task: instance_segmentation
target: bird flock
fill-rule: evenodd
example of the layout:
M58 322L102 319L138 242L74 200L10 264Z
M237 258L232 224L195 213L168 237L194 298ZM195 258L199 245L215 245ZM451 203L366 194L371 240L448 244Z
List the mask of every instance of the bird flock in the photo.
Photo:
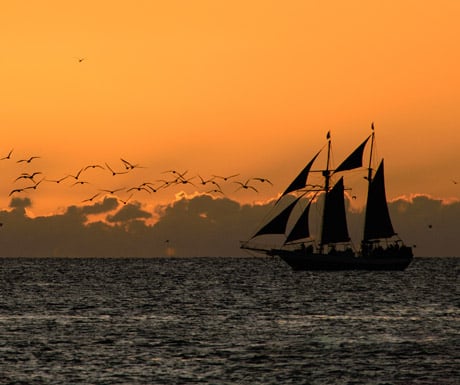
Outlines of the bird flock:
M144 180L136 184L123 187L118 187L127 181L123 179L124 175L136 173L136 169L148 168L139 164L120 157L118 165L106 163L91 163L79 168L76 172L71 172L56 178L49 178L39 167L35 167L33 171L24 171L24 167L30 168L39 165L41 156L33 155L15 160L11 149L6 156L0 157L0 161L14 162L20 168L19 172L12 182L13 186L8 196L14 196L35 191L45 184L65 185L72 188L83 185L91 187L89 196L80 202L92 202L108 195L114 196L125 205L137 194L153 194L170 188L174 186L193 186L197 192L212 195L224 196L228 193L244 190L258 193L262 185L274 186L271 181L264 177L253 177L240 179L240 174L222 175L214 174L205 177L199 174L191 175L188 170L182 171L170 169L161 172L150 180ZM117 178L117 188L113 188L98 185L97 180L102 181L104 174Z

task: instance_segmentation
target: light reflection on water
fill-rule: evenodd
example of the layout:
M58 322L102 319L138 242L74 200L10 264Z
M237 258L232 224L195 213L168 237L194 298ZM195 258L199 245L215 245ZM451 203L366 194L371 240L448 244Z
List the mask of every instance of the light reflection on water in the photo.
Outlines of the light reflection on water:
M293 272L278 259L207 258L185 259L24 259L1 259L0 344L0 371L5 379L3 383L61 383L160 384L183 383L237 384L360 384L454 384L459 376L460 317L458 283L459 259L418 259L406 272Z

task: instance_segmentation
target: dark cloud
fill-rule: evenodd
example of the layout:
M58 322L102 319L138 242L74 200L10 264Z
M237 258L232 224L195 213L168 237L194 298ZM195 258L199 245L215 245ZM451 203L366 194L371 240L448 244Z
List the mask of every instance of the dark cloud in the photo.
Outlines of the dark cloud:
M82 256L146 257L172 254L180 256L233 256L246 255L239 247L239 241L248 239L267 216L274 202L258 205L243 205L226 198L216 199L203 194L190 199L184 198L168 205L157 207L154 213L146 211L136 202L118 208L112 198L91 206L71 206L62 214L45 217L29 218L24 209L30 205L30 200L17 199L12 211L0 211L0 220L4 225L0 230L1 247L0 252L3 256ZM460 202L447 203L427 196L418 196L408 199L399 199L390 203L389 207L395 229L408 245L416 244L415 255L420 256L452 256L458 254L458 230L460 226ZM362 233L363 213L349 213L350 232L357 246ZM107 222L88 223L87 215L95 213L107 213ZM152 226L144 221L158 216L158 221ZM318 208L312 207L313 216L318 218ZM317 226L312 226L312 231L317 231ZM118 209L114 215L110 211Z
M97 214L109 212L114 210L118 207L119 203L117 199L113 197L105 197L103 201L101 202L97 202L92 205L87 205L82 207L81 211L85 214Z
M12 198L9 205L10 208L19 209L24 209L32 206L32 202L31 202L30 198L26 197L24 198L14 197L16 198Z
M168 239L170 246L174 248L176 255L202 255L207 256L211 255L222 256L242 255L238 242L245 239L255 226L256 221L260 219L263 210L259 210L260 206L240 206L237 202L224 198L214 199L206 194L192 199L182 199L163 209L161 219L154 227L155 233L159 241Z
M395 227L400 234L404 234L405 239L411 242L417 246L415 250L416 255L431 256L460 256L458 245L458 240L460 225L460 201L447 202L424 195L418 195L413 197L399 199L390 203L390 209Z
M148 219L152 217L152 214L148 212L141 209L141 205L138 201L134 203L130 203L125 205L117 212L113 215L107 215L107 221L115 223L116 222L126 222L139 219Z

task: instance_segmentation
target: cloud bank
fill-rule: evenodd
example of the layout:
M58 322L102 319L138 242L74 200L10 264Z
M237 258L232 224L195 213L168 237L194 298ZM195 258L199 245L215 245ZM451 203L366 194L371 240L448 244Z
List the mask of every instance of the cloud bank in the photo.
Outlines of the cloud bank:
M166 206L157 206L151 213L137 202L122 205L114 198L106 198L102 201L86 206L69 206L64 213L50 216L33 218L27 215L27 209L33 203L28 199L13 198L8 210L0 211L0 221L4 225L0 230L0 255L6 257L153 257L169 255L184 256L242 256L247 254L239 248L239 242L251 236L269 211L272 204L244 205L226 198L215 199L207 195L201 195L189 198L185 197ZM418 246L414 249L416 256L460 256L457 239L460 226L460 202L447 202L421 195L413 197L397 199L389 204L394 227L406 244ZM358 246L361 232L363 213L349 212L350 233ZM148 220L153 218L159 218L153 225ZM96 214L97 220L89 220Z

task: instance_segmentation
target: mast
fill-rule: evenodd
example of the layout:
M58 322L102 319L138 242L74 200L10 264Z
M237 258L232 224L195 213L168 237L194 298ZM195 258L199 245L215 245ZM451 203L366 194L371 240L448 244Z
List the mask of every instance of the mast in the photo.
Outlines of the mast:
M371 142L369 158L368 169L367 181L368 181L367 202L365 211L367 216L368 204L370 202L368 202L370 194L372 178L372 164L373 150L375 137L374 122L372 122L371 125L372 134L371 135ZM363 234L363 240L365 239L366 229L366 220L364 221Z
M344 189L343 176L331 189L331 178L332 174L354 169L362 166L363 151L370 137L366 138L335 170L330 169L331 147L330 132L327 136L328 142L328 150L326 168L323 172L325 180L325 187L324 185L325 195L323 209L321 235L319 252L323 253L325 244L341 243L350 241L347 225L346 210L344 199Z
M372 131L371 138L371 142L369 159L368 172L367 181L368 179L368 195L369 193L372 177L372 159L373 155L374 139L375 135L374 128L374 124L372 121L371 126Z
M321 234L321 238L319 246L319 253L322 254L324 246L323 243L325 227L325 216L327 207L327 195L329 190L330 180L330 172L329 168L331 148L331 139L330 132L329 130L326 137L328 141L327 159L326 164L326 169L322 172L325 179L325 185L324 187L325 193L323 209L322 220Z
M397 234L394 231L389 213L385 190L384 173L384 161L382 159L373 177L372 176L371 160L370 159L368 173L369 184L365 215L365 219L363 237L363 245L372 241L391 237ZM374 139L374 132L372 136Z

